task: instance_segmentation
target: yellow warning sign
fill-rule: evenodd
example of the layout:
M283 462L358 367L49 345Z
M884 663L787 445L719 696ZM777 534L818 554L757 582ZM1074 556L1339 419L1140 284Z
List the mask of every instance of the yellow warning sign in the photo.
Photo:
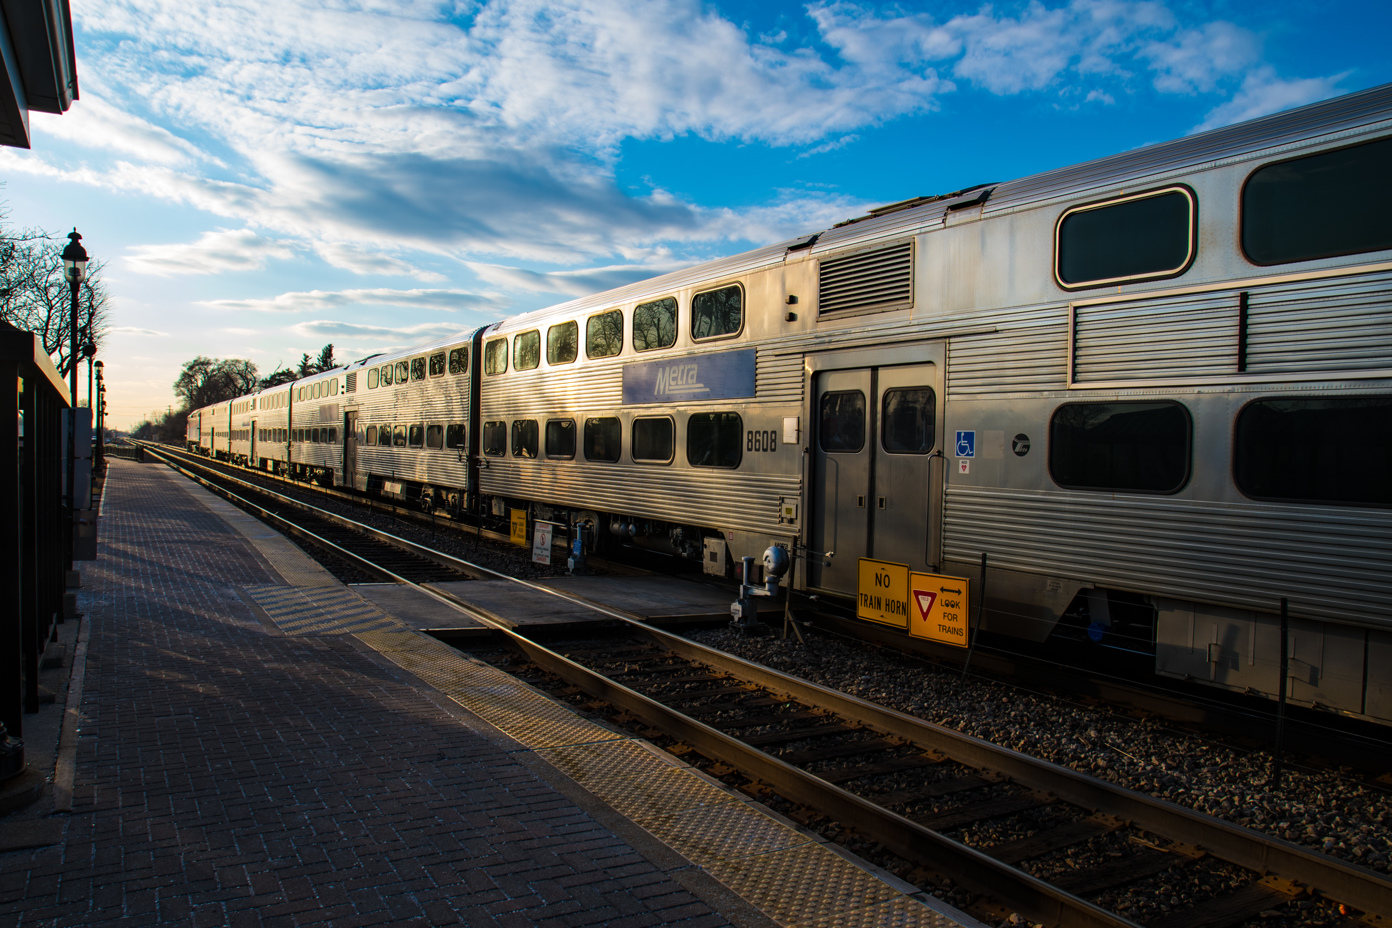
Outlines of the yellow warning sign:
M970 583L964 578L916 573L911 573L909 581L910 616L908 628L910 635L965 648L969 645Z
M526 547L527 523L527 509L520 510L514 509L510 510L511 516L510 537L511 543Z
M903 628L907 627L909 615L909 566L864 558L858 560L858 580L857 613L858 618Z

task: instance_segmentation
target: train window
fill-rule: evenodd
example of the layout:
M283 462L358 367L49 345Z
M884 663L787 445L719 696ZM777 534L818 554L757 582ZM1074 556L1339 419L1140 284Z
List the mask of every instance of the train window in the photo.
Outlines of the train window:
M1182 488L1189 475L1191 421L1187 408L1176 402L1067 403L1056 410L1050 422L1049 469L1055 482L1067 488L1158 493L1172 493Z
M578 323L572 320L552 326L548 329L547 338L547 359L549 364L555 365L571 363L575 361L578 353Z
M513 420L511 427L511 446L512 456L533 459L538 456L539 444L539 433L537 420L533 419Z
M448 370L450 374L461 374L467 372L468 360L467 348L462 347L450 349L448 357Z
M339 383L337 377L329 382L329 392L331 396L337 395L339 391Z
M615 417L586 418L584 426L584 455L587 461L614 463L620 459L621 449L621 424L619 419Z
M374 389L378 387L379 379L379 373L376 367L368 370L367 379L367 385L368 389Z
M442 352L429 356L428 361L428 372L430 377L436 377L443 376L446 371L446 354Z
M425 442L427 448L436 449L441 449L443 446L444 426L436 424L431 424L426 427L426 437Z
M451 423L447 425L445 435L445 444L447 448L454 449L463 449L466 445L466 431L464 423Z
M380 426L378 441L379 446L392 446L392 434L393 430L391 426Z
M623 339L623 315L621 310L613 310L588 317L586 328L586 354L588 358L599 358L617 355L622 351Z
M320 429L314 428L310 430L310 443L320 443Z
M1186 187L1173 187L1070 209L1061 216L1056 232L1056 277L1062 288L1071 289L1175 276L1187 269L1194 257L1196 246L1197 212L1195 195Z
M507 342L505 338L497 338L486 343L484 351L484 373L488 375L497 375L507 372Z
M424 442L424 426L419 423L411 423L408 428L408 446L412 448L419 448L423 446Z
M393 365L389 364L382 367L380 373L380 382L382 386L390 386L393 382Z
M506 453L507 431L507 424L502 421L485 421L483 425L482 442L482 450L485 455L496 456L501 456Z
M514 369L519 370L528 370L538 368L540 361L540 335L538 330L532 330L520 333L514 337L513 351Z
M399 385L403 385L409 382L410 376L410 363L407 361L400 361L395 364L395 382Z
M1236 420L1234 451L1234 479L1239 489L1250 498L1345 505L1392 506L1392 482L1387 478L1392 464L1392 396L1366 397L1275 398L1255 401L1242 408Z
M407 447L407 430L405 425L396 425L393 429L393 447Z
M377 426L368 426L366 429L364 443L368 445L375 445L377 441Z
M1263 166L1249 176L1242 189L1241 243L1245 256L1256 265L1269 265L1392 249L1392 227L1386 220L1392 209L1392 176L1386 168L1392 161L1392 137Z
M687 419L687 457L690 465L701 467L737 468L741 462L744 437L742 419L737 413L695 413Z
M427 359L423 356L410 359L409 365L410 371L410 380L413 382L423 380L427 377Z
M691 307L691 334L694 339L707 339L737 334L742 328L742 287L735 285L697 294L693 297Z
M856 453L864 449L866 424L866 397L861 391L837 391L825 393L821 398L819 413L819 447L823 452L838 453Z
M327 431L327 441L330 443L336 443L338 439L337 436L337 432L336 428L329 428Z
M650 417L633 419L631 448L634 461L649 463L670 463L674 454L674 421L669 417Z
M676 342L677 303L674 298L668 297L656 301L639 304L634 309L632 324L634 349L638 352L670 347Z
M545 452L547 458L562 459L573 459L575 455L576 435L574 420L568 419L549 419L546 424L545 437Z
M881 429L881 443L884 450L891 453L926 454L932 451L935 443L935 395L933 389L926 387L885 390L882 402Z

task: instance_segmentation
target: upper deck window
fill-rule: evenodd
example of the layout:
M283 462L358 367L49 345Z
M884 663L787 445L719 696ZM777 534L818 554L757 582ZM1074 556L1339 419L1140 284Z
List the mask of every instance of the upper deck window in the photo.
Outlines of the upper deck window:
M427 375L427 359L423 356L410 359L410 381L415 381L424 380Z
M430 377L436 377L443 376L446 371L446 354L442 352L430 356L428 363Z
M654 301L640 304L635 307L632 321L633 343L635 351L645 351L670 347L676 342L677 303L674 298L669 297Z
M588 317L586 329L586 353L588 358L599 358L617 355L622 351L623 341L623 315L621 310L613 310Z
M1175 276L1186 270L1194 258L1197 242L1197 211L1195 195L1186 187L1173 187L1067 210L1060 219L1056 233L1056 276L1062 288L1073 289Z
M1242 190L1241 242L1245 256L1256 265L1269 265L1392 249L1392 169L1392 137L1258 167L1248 178Z
M507 340L503 338L497 338L486 343L484 350L484 373L490 375L501 374L507 371Z
M382 367L380 373L380 383L384 386L390 386L393 382L393 365L387 364Z
M378 387L379 379L379 373L376 368L368 369L367 383L368 389L374 389Z
M691 313L691 333L693 339L701 340L737 334L742 328L742 289L738 284L698 294L692 298Z
M407 383L410 375L410 364L406 361L401 361L396 363L395 368L395 380L398 385L402 385Z
M547 338L547 359L549 364L554 365L567 364L575 361L578 353L578 323L573 320L552 326L548 329Z
M448 357L448 369L450 374L461 374L467 372L468 366L468 357L467 348L463 347L450 349Z
M530 370L538 367L540 362L540 335L538 330L531 330L517 334L514 338L513 357L515 370Z

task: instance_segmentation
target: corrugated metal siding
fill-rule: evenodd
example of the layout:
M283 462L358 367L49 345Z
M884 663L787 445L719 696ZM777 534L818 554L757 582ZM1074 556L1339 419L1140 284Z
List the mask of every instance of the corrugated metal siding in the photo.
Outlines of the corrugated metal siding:
M804 377L802 356L775 353L775 347L782 348L781 344L765 344L758 347L756 366L756 400L765 402L801 404L803 396Z
M1044 309L1030 309L1007 314L995 314L980 321L996 323L998 328L994 333L957 335L950 339L947 369L947 387L949 398L1064 389L1066 382L1067 331L1066 314L1061 305Z
M1074 381L1080 383L1232 374L1237 370L1238 348L1238 294L1232 291L1132 301L1076 307L1074 323Z
M822 259L819 266L818 312L824 314L840 311L911 304L913 292L913 245L911 241L882 248Z
M1250 291L1248 334L1248 372L1316 372L1346 370L1392 370L1392 272L1338 279L1286 284Z
M1231 504L1100 493L1014 491L1000 488L948 487L944 512L945 551L948 559L976 562L984 550L994 566L1054 576L1087 578L1099 586L1272 611L1285 596L1300 615L1353 621L1392 628L1392 512L1295 505Z

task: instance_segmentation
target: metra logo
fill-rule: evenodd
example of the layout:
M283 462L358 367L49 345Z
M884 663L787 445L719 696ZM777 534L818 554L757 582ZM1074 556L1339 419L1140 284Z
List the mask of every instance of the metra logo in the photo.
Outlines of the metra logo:
M654 396L660 396L681 393L709 392L709 388L699 382L698 363L677 363L658 369L654 389Z

